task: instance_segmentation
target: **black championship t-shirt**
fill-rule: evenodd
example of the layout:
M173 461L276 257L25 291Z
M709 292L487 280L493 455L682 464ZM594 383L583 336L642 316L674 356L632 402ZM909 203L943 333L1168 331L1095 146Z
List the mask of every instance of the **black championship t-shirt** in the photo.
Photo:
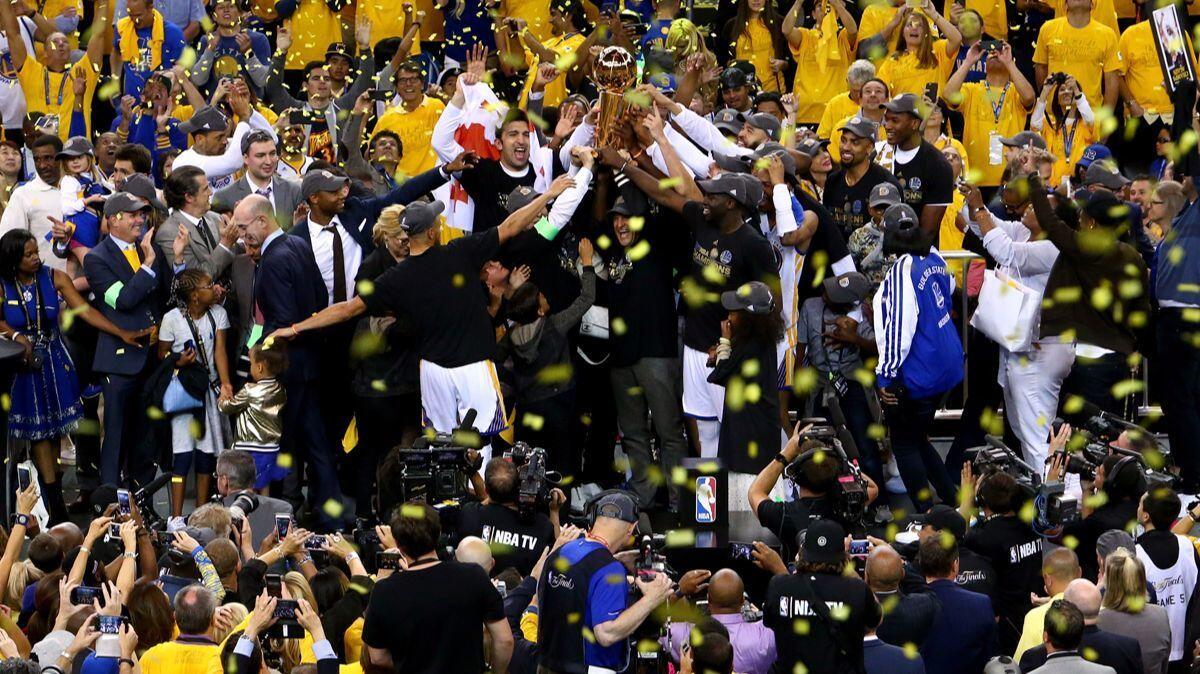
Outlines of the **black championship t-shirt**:
M900 183L903 201L914 209L919 218L924 205L948 205L952 203L954 186L952 167L937 148L923 139L913 158L906 163L901 164L897 155L892 172Z
M496 227L508 217L507 198L514 189L520 186L534 186L536 174L531 163L522 175L515 177L506 170L498 160L480 160L474 169L466 170L460 174L459 181L466 189L474 203L473 232L480 233Z
M682 215L693 234L691 274L683 282L683 298L686 320L684 332L684 345L699 351L706 351L718 342L721 323L729 314L721 305L720 292L733 290L750 281L763 281L773 288L778 286L776 281L778 266L770 243L752 227L744 225L725 235L704 217L704 204L692 200L683 207Z
M795 194L796 198L805 209L816 214L818 219L818 226L809 242L803 267L797 282L797 306L802 306L806 299L821 296L823 291L820 283L821 279L834 277L839 274L832 266L850 255L846 240L829 210L802 190L798 190ZM850 269L843 267L842 272Z
M628 250L615 245L610 248L612 255L606 262L610 319L611 367L630 366L643 357L660 358L673 358L678 356L677 336L678 326L673 279L671 251L659 235L662 224L657 218L646 217L641 236ZM617 320L621 330L611 328Z
M366 612L361 639L365 645L390 651L397 674L443 674L449 672L477 673L484 670L482 628L484 624L505 619L503 600L480 566L448 561L395 574L375 584Z
M859 578L827 574L806 574L802 578L794 574L773 577L769 582L764 610L764 625L774 632L778 657L772 669L776 674L790 674L798 669L796 663L804 663L803 671L829 673L862 671L863 639L867 630L875 628L881 619L881 608L866 583ZM812 607L814 599L825 603L840 635L839 641L849 657L843 656L834 640L830 623L820 617ZM807 630L797 627L799 621L807 624ZM808 591L801 590L806 579Z
M991 562L996 575L996 587L993 606L1001 620L1000 631L1002 635L1015 628L1018 636L1022 627L1024 614L1031 608L1030 592L1041 593L1044 589L1041 575L1043 539L1016 515L993 517L977 525L969 531L964 541L965 545Z
M487 298L479 283L479 272L486 261L494 258L499 248L499 233L494 228L483 233L467 236L409 257L390 268L377 279L371 293L361 293L369 313L380 316L390 310L399 316L407 317L415 336L416 352L420 358L447 368L451 368L491 359L495 351L495 338L487 308Z
M871 192L878 184L886 182L899 186L897 179L885 169L871 161L865 174L853 185L846 185L846 171L840 170L830 175L826 182L822 203L832 216L843 236L848 239L851 234L871 219L868 206Z
M545 514L535 513L530 520L523 520L518 512L504 505L473 502L462 506L459 536L476 536L489 543L495 560L492 574L498 574L510 567L516 568L522 576L528 576L544 549L548 548L554 541L553 525Z

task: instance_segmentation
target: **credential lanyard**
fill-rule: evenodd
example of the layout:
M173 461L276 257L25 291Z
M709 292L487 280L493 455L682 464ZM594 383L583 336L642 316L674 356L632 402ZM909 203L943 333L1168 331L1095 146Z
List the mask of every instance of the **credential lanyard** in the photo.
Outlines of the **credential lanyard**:
M57 107L61 107L64 99L65 86L67 82L71 77L69 71L65 71L59 85L57 95ZM44 89L45 104L49 108L51 104L50 101L50 90L49 69L43 69Z

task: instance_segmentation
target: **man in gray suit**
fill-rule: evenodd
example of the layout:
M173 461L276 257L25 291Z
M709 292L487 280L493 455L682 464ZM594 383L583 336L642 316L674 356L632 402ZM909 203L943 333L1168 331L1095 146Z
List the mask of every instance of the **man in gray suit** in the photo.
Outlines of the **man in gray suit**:
M225 507L231 506L238 496L244 493L252 494L257 477L256 465L253 458L248 452L241 450L231 450L223 453L218 459L216 468L217 490ZM288 502L263 495L256 495L260 506L248 515L253 549L257 550L262 541L275 529L275 515L293 516L293 508Z
M276 173L280 160L276 140L267 132L256 130L243 136L241 147L246 175L216 193L213 202L231 210L240 201L251 194L261 194L271 201L281 228L287 231L291 226L295 209L302 200L299 184L281 177Z
M1045 617L1044 639L1047 655L1045 664L1033 670L1030 674L1116 674L1113 668L1088 661L1080 655L1079 650L1083 638L1085 623L1083 613L1073 604L1064 600L1054 600Z
M224 276L236 253L238 230L231 222L223 222L220 216L210 211L212 191L204 172L196 167L182 167L172 172L164 182L164 197L172 212L155 232L154 241L164 252L173 252L173 265L201 269L216 279ZM177 237L183 250L175 254Z

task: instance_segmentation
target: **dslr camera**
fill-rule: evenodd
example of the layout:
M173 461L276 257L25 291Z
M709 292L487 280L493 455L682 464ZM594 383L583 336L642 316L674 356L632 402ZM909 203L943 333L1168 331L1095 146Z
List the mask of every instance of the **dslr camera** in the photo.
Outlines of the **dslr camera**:
M668 563L665 555L662 551L665 546L665 536L660 534L644 535L639 543L639 553L635 567L638 578L644 581L652 580L658 574L662 573L674 577L675 573Z
M518 513L524 519L531 519L536 512L548 509L550 490L559 484L561 477L558 473L546 470L546 452L543 448L531 446L523 442L517 442L505 456L518 468L519 490L517 504Z

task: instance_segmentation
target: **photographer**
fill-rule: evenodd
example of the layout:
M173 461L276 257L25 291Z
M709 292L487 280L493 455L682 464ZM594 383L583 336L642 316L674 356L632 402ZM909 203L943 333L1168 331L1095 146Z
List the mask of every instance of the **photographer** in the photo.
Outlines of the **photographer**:
M1003 653L1013 652L1018 642L1025 614L1032 608L1029 594L1041 591L1043 585L1041 576L1043 539L1016 514L1023 502L1021 487L1012 476L1003 472L988 472L975 479L970 463L965 463L962 472L962 485L974 485L974 501L982 510L983 516L966 535L964 545L989 560L996 572L997 588L994 598L994 607L999 620L999 638Z
M551 490L549 517L541 512L531 513L532 517L522 517L517 505L521 482L518 467L510 459L498 457L488 461L484 475L486 501L463 504L458 532L459 539L473 535L490 543L496 563L492 569L493 576L510 567L516 568L522 576L528 575L543 551L551 545L557 536L559 527L559 511L565 501L563 493L557 489Z
M845 576L847 535L841 525L831 520L818 520L810 524L804 534L795 574L788 574L777 556L764 565L777 574L768 584L763 623L774 631L778 656L775 671L784 672L799 670L814 672L863 672L863 637L879 624L882 615L880 607L867 584L856 576ZM795 629L798 621L807 621L808 631Z
M254 489L257 478L257 467L251 454L242 450L231 450L222 453L217 460L216 469L216 489L221 498L221 503L227 507L232 507L239 496L244 494L256 496L257 504L253 509L245 512L245 516L249 521L253 546L261 543L275 527L275 515L293 516L293 507L288 501L254 493Z
M566 543L548 557L538 584L540 674L595 674L625 671L631 659L629 638L657 607L667 600L674 588L670 577L661 572L649 580L640 576L634 581L642 596L631 605L624 566L612 555L625 547L637 525L639 509L636 499L625 492L611 491L600 495L590 506L591 525L586 536Z
M453 672L474 672L483 670L485 659L481 627L486 627L491 646L488 661L494 673L505 674L513 650L513 636L504 615L502 599L481 568L473 564L438 560L437 548L442 529L437 512L424 502L410 502L402 507L392 519L391 534L402 556L404 571L392 574L376 584L365 613L362 638L370 664L402 671Z

